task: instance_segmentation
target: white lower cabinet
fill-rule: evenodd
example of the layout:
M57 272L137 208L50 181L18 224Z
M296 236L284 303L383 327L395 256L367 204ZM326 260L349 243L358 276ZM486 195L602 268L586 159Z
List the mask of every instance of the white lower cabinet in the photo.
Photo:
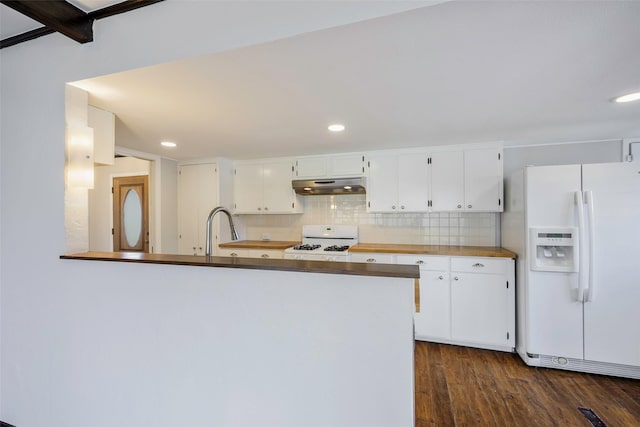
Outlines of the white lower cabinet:
M376 253L351 253L351 262L377 262L416 265L420 266L420 279L419 283L420 297L420 311L414 314L415 340L455 344L505 351L513 351L515 344L515 260L507 258L431 256L423 255Z
M415 337L418 340L443 339L450 339L451 333L450 310L450 296L449 271L435 271L421 270L420 275L420 312L414 313Z

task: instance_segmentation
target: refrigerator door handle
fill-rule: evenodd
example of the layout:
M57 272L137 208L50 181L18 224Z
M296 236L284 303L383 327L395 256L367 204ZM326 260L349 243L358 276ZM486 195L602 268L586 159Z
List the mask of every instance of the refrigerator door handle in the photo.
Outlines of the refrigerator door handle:
M587 204L588 220L589 244L589 253L588 258L589 268L588 287L585 301L593 301L594 293L594 264L595 258L594 254L595 248L595 237L594 214L594 209L593 192L590 190L584 192L584 198Z
M584 247L585 237L585 226L584 203L583 194L581 190L575 191L575 201L577 206L578 220L578 284L579 284L577 296L577 302L584 302L585 279L586 279L584 266L585 258L585 251Z

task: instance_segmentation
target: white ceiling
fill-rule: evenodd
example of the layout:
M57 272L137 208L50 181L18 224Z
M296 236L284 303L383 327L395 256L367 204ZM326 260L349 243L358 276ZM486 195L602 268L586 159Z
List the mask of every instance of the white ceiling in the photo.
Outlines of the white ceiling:
M640 2L467 2L455 1L222 53L105 76L74 83L90 92L91 104L117 113L117 145L179 159L220 156L235 159L493 141L541 142L589 140L617 137L640 136L640 103L612 104L613 97L640 89ZM325 127L332 122L343 122L347 128L342 134L330 134ZM162 139L178 142L176 149L160 148Z

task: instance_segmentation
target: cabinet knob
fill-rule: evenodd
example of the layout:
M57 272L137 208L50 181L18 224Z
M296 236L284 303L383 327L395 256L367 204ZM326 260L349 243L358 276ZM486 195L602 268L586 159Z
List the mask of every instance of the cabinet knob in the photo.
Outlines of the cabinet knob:
M395 211L396 207L395 204L394 206L393 204L392 209L394 209Z
M472 208L472 205L470 204L466 207L471 208Z
M471 266L475 268L480 268L484 267L484 264L480 263L476 263Z
M401 205L401 209L403 209L404 211L405 207L404 205L403 205Z
M376 260L372 258L370 258L366 260L366 262L371 263L377 262L376 261Z
M416 261L416 264L424 264L424 261L423 260L420 260Z
M443 280L444 278L441 274L438 278L439 280Z
M261 254L261 258L269 258L269 254Z
M458 203L457 208L461 209L459 208L462 208L462 206L463 205L459 204Z
M260 207L258 207L257 210L260 211L263 209Z
M264 210L267 211L268 209L268 207L265 207Z
M459 279L456 275L454 278L455 281L458 281Z
M230 256L233 257L237 257L238 255L238 254L234 252L235 253L231 253Z

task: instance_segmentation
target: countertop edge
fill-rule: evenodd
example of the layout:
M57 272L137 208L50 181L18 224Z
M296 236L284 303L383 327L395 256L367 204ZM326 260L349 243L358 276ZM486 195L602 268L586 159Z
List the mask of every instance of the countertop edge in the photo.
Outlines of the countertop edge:
M60 259L73 260L119 262L172 265L203 267L249 269L334 274L384 277L405 278L415 279L420 277L419 268L413 265L379 264L291 260L231 257L214 257L179 255L103 252L86 252L82 253L60 255Z
M499 247L469 246L421 245L401 244L359 243L349 248L349 253L382 253L443 256L463 256L480 257L507 258L516 259L517 255L509 250Z

